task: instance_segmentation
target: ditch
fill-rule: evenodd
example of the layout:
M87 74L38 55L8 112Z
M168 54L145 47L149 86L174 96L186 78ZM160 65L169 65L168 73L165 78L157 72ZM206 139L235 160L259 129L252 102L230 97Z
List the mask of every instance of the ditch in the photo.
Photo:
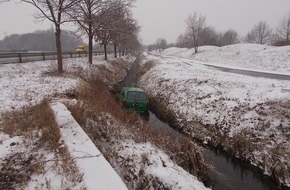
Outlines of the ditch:
M210 187L214 190L247 190L251 189L260 190L274 190L278 189L278 186L272 178L263 174L263 173L256 168L222 151L217 148L213 148L203 147L204 156L207 163L213 166L214 170L210 174L210 181L205 184L206 186ZM165 130L171 134L176 138L181 138L185 137L185 134L180 133L168 124L166 124L170 122L163 121L158 118L159 113L155 113L151 110L149 119L148 124L153 128ZM139 58L137 58L132 65L132 66L124 80L117 84L114 89L115 93L119 92L124 86L136 86L137 78L137 73ZM285 190L290 188L284 187Z

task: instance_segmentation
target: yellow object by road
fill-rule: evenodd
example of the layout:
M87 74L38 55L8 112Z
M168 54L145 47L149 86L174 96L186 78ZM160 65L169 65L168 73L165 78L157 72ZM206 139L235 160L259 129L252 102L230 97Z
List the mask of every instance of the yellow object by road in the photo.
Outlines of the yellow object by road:
M86 46L85 45L81 45L77 47L75 51L81 53L86 52Z

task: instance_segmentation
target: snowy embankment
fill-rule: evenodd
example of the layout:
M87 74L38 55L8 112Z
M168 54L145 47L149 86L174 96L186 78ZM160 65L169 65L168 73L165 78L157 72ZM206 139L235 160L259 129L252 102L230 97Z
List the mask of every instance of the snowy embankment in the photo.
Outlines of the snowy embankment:
M55 113L56 119L59 125L62 136L59 142L60 145L55 152L49 150L36 148L33 143L28 141L37 141L38 136L42 134L38 131L34 131L31 139L27 139L23 136L16 136L12 137L4 133L2 119L0 119L0 159L4 161L12 155L19 154L26 158L31 153L35 153L33 162L39 162L44 169L39 173L35 173L31 176L26 176L29 181L24 188L21 184L13 183L17 187L27 189L116 189L127 189L120 177L116 175L111 166L106 161L95 146L94 146L80 127L74 120L69 112L64 108L63 104L56 103L51 105ZM64 68L67 73L61 76L55 74L56 66L55 61L42 61L30 63L0 65L0 76L1 80L0 85L1 90L0 105L0 113L5 114L25 108L31 107L40 103L44 98L56 102L66 101L82 80L71 73L77 73L88 77L97 75L101 77L112 70L118 69L118 65L104 61L102 57L94 57L94 65L88 65L85 59L68 59L64 60ZM158 178L160 182L173 189L207 189L197 178L191 175L178 166L164 153L150 144L137 144L125 141L117 145L119 153L128 158L134 158L132 161L136 172L143 169L146 175L150 175ZM79 171L75 173L65 174L69 168L61 168L63 164L68 162L57 155L64 147L68 148L71 158L75 163ZM144 154L150 154L150 163L148 168L142 168L139 161ZM16 163L11 167L19 167ZM133 61L130 57L128 61ZM124 76L125 72L120 75ZM117 171L122 169L117 168ZM99 68L103 69L101 72ZM106 81L110 83L113 81Z
M64 104L57 102L51 103L51 105L55 113L57 122L59 125L63 139L70 152L71 155L76 162L81 173L83 173L83 180L88 190L93 190L97 189L104 190L118 190L127 189L124 183L112 167L93 143L88 136L74 119ZM206 190L203 184L194 177L180 167L177 166L166 154L155 147L150 143L136 143L130 140L116 143L115 148L120 158L130 159L135 172L135 175L140 175L144 169L144 175L153 176L160 180L160 182L171 189L196 190ZM148 163L143 164L142 155L146 155L150 155L147 161Z
M51 106L55 113L57 123L59 125L62 137L65 143L68 148L71 155L76 162L80 172L84 174L83 179L86 186L88 190L100 189L105 190L120 190L127 189L124 183L119 176L89 138L72 116L71 114L63 104L55 102Z
M168 48L161 55L171 55L171 58L144 54L144 58L141 65L153 64L152 68L141 77L140 85L159 102L163 102L168 105L168 110L173 110L176 115L180 125L184 131L205 142L223 146L227 150L233 151L237 157L241 157L264 170L265 174L272 175L284 184L290 186L290 144L289 140L290 136L290 81L254 77L224 72L200 64L200 60L223 65L229 65L242 68L252 68L256 70L264 70L277 72L290 73L290 47L273 47L260 45L238 44L221 48L213 47L200 47L201 52L195 55L191 49ZM185 63L180 57L190 59Z
M210 46L203 46L199 47L199 51L196 55L194 52L194 49L180 48L174 48L176 47L165 49L162 55L165 55L183 58L199 61L219 66L234 67L253 70L264 71L286 74L290 74L290 50L289 46L279 47L275 47L266 45L250 44L236 44L222 47Z

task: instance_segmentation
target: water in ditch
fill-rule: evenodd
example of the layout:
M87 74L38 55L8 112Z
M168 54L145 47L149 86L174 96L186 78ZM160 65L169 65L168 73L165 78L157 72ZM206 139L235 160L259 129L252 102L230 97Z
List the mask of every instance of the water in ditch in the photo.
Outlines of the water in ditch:
M214 190L276 190L277 188L275 183L268 177L264 176L253 170L250 166L244 165L238 160L234 158L228 156L221 152L217 150L213 151L204 148L203 150L205 157L206 162L212 165L214 168L215 173L211 173L210 176L211 180L207 186L209 186ZM149 126L154 128L161 129L161 131L166 131L173 136L177 138L182 138L184 135L175 130L166 123L158 119L154 113L150 112L150 117L148 122Z
M211 187L214 190L278 190L277 186L273 180L269 177L261 174L250 166L218 150L214 150L204 149L205 160L215 168L215 173L210 174L211 181L206 185ZM164 130L168 132L172 135L177 138L182 138L184 135L175 130L171 127L165 122L161 121L154 113L150 112L150 117L148 123L152 128L156 128ZM138 59L136 59L127 75L124 80L115 86L115 92L119 92L123 86L135 86L137 80L136 73L137 69ZM289 190L290 188L283 188Z

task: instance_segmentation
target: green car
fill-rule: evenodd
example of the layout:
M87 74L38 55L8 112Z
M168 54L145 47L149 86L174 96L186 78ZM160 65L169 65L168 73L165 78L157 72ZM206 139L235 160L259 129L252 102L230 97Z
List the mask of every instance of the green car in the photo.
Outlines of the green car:
M147 117L148 116L149 118L149 99L147 95L144 91L143 89L135 87L124 87L118 95L118 99L119 101L122 105L124 107L128 110L135 111L133 112L139 113L143 116Z

